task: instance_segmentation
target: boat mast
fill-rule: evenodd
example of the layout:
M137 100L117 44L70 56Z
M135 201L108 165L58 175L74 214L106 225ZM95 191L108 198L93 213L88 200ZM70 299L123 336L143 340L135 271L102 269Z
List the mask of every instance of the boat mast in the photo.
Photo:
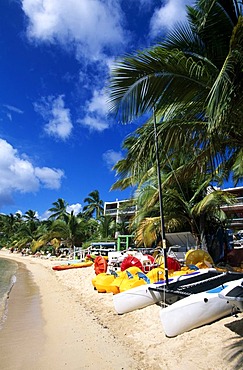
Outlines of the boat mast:
M168 275L167 254L167 248L165 234L165 228L164 217L163 206L162 187L161 176L159 158L158 141L157 130L157 126L155 108L153 108L153 120L154 128L155 148L156 155L157 169L157 178L158 182L159 198L160 213L161 227L161 233L162 245L164 256L164 265L165 275L166 287L168 284Z

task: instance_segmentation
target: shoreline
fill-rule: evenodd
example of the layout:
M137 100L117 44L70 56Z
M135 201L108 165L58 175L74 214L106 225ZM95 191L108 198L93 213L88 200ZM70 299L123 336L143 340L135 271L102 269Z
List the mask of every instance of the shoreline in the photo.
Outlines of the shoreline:
M0 257L12 259L19 263L24 265L31 274L31 278L39 289L39 293L41 312L41 319L43 327L44 339L43 344L31 347L29 341L26 345L12 352L13 345L11 341L17 334L11 327L10 331L7 324L3 329L9 333L5 347L11 349L10 357L16 356L13 363L12 359L6 361L6 365L5 370L10 369L32 370L34 368L39 370L50 369L56 370L69 369L85 369L96 370L98 363L100 369L114 370L115 369L138 369L132 358L129 357L128 354L105 328L96 323L95 317L91 317L82 307L80 303L78 294L72 289L67 289L64 285L59 282L51 268L48 261L26 257L14 254L6 254L0 253ZM22 297L15 297L15 288L11 294L8 304L9 315L6 324L10 322L12 318L11 311L17 313L18 309L15 298L20 302ZM4 330L0 335L4 334ZM39 338L39 331L37 335Z
M1 250L0 257L7 258L23 263L30 272L35 283L38 287L41 300L41 309L44 322L44 338L43 351L35 368L40 370L48 368L56 369L87 369L91 370L96 369L98 363L101 370L146 370L171 369L190 370L195 369L208 370L219 368L226 370L236 369L243 357L239 354L243 343L243 316L239 313L238 318L232 317L227 317L216 322L191 331L174 338L168 338L164 335L159 318L160 307L155 305L123 315L117 315L113 307L112 294L104 294L94 291L91 281L95 274L92 266L82 269L75 269L57 272L52 270L52 266L60 262L30 257L24 257Z
M29 272L23 263L18 262L18 267L15 275L16 277L16 281L12 286L7 299L7 317L3 322L0 333L1 366L4 370L21 369L28 368L29 363L38 362L39 353L42 352L43 345L45 340L44 331L43 333L44 322L41 313L39 289L33 280Z

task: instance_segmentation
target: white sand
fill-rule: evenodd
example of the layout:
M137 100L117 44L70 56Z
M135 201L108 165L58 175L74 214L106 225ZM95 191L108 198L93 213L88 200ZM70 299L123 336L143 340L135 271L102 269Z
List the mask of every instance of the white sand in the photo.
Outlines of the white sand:
M72 370L76 369L125 370L157 370L161 369L172 370L210 370L215 369L228 370L243 369L243 356L241 351L243 347L243 317L241 313L238 318L231 316L173 338L167 338L163 332L159 317L160 306L155 305L123 315L117 315L113 306L112 294L102 294L94 290L91 281L95 275L93 267L60 271L53 271L52 266L59 263L39 258L27 257L0 251L0 256L11 258L23 262L31 272L36 283L40 288L42 311L45 322L44 331L46 336L43 350L34 367L25 367L25 370L34 369L67 369Z

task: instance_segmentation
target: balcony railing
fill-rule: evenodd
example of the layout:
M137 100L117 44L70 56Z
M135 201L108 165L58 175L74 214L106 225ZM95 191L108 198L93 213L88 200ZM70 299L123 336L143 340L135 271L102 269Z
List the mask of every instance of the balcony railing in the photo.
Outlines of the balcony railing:
M220 207L223 209L228 209L240 206L243 206L243 197L239 197L235 199L235 203L233 204L225 204Z
M116 209L106 209L105 212L106 215L116 215L118 210Z
M128 207L124 209L120 208L106 209L105 210L105 214L108 215L126 214L134 214L136 211L136 206L130 206L132 207Z
M242 204L243 206L243 197L238 197L235 199L236 201L235 205L236 204Z

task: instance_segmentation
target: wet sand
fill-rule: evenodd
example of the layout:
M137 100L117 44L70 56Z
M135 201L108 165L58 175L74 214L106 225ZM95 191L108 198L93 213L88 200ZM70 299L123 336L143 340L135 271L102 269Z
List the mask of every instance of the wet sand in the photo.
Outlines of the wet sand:
M6 320L0 333L0 348L1 368L5 370L16 369L21 369L28 368L29 363L34 363L38 360L40 352L42 352L45 339L43 328L44 328L44 321L41 312L39 289L33 280L29 272L25 267L25 265L19 263L18 271L16 275L17 281L13 287L7 303L8 307L8 315Z
M95 317L82 308L80 298L76 292L59 283L50 267L45 265L45 261L38 261L16 255L0 255L18 261L23 258L24 265L28 265L28 270L20 263L17 275L17 281L11 292L8 304L8 317L0 334L0 348L1 368L5 370L61 369L88 369L92 370L103 369L111 370L116 369L138 369L133 358L129 358L128 354L107 330L98 323Z
M216 322L191 331L174 338L166 338L159 320L159 306L155 305L123 315L117 315L113 306L112 294L100 294L94 290L91 281L95 275L93 267L63 271L53 271L52 266L58 262L37 258L8 254L7 257L23 262L31 273L34 280L39 289L43 322L44 343L38 347L39 355L38 360L33 367L33 359L27 360L28 364L24 366L11 369L71 369L130 370L173 370L211 370L215 369L228 370L242 369L243 359L242 351L243 339L243 317L240 313L237 318L230 316ZM6 255L5 251L0 251L0 256ZM25 349L27 354L29 349Z

